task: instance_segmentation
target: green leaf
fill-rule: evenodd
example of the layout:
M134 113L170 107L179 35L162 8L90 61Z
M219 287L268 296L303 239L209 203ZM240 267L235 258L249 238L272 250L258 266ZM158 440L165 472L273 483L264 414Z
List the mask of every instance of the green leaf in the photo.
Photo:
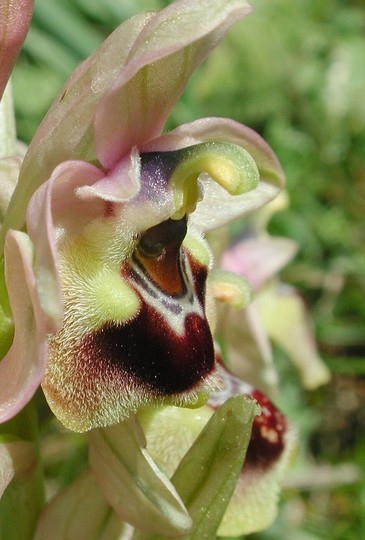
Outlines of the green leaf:
M257 410L257 406L254 400L243 396L234 396L227 401L214 415L195 443L182 460L172 479L172 481L184 502L193 520L194 525L190 535L186 538L199 540L213 538L232 495L243 464L251 434L252 423Z
M243 464L251 434L251 429L253 420L258 411L258 406L254 400L246 396L233 396L221 407L217 410L199 436L196 441L185 455L172 478L172 482L186 506L193 521L193 526L190 532L183 540L212 540L215 536L219 525L236 485L237 480ZM158 540L164 537L147 535L138 532L134 535L133 540Z
M170 536L181 536L191 529L191 520L178 494L168 479L158 468L145 449L145 442L142 430L133 416L119 424L104 428L94 429L89 433L90 447L90 466L106 499L118 515L125 521L140 529L144 529L150 532Z

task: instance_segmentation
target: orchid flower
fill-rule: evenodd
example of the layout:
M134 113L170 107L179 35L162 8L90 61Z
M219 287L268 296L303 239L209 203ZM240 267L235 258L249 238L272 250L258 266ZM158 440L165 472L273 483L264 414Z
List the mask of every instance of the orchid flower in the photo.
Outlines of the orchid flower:
M178 0L159 13L140 14L121 25L71 76L39 128L21 165L14 157L0 163L0 179L6 179L0 199L0 250L5 252L0 267L1 312L0 421L5 422L21 412L41 383L49 407L66 427L78 432L89 431L90 468L45 507L37 526L39 506L31 514L27 527L37 540L55 537L100 538L147 540L150 534L170 537L188 534L196 538L244 534L265 528L275 517L281 478L293 449L293 435L282 414L259 392L230 374L218 359L213 341L217 317L214 298L240 309L248 303L252 293L244 280L228 272L212 271L214 256L203 235L265 205L278 194L284 183L283 171L269 146L251 129L228 119L206 117L162 134L164 123L192 74L233 24L251 11L245 0ZM0 444L0 454L5 455L0 488L9 492L11 482L38 453L32 436L11 446ZM22 466L12 468L9 456L19 453Z
M235 273L245 279L252 286L254 293L254 300L242 313L227 306L221 307L217 333L225 336L227 347L227 359L237 374L273 395L278 389L278 378L273 361L271 341L279 345L297 367L303 386L308 389L314 389L330 380L330 372L319 356L310 319L304 302L294 288L280 281L278 274L282 269L295 255L297 248L296 242L287 238L269 236L266 232L266 225L272 214L288 204L284 192L278 198L260 211L252 220L248 236L240 240L225 250L221 258L222 268Z
M230 120L218 118L201 119L161 135L164 122L192 73L233 24L251 10L244 0L205 1L179 0L158 13L140 14L121 25L72 75L39 128L24 159L17 185L0 230L0 245L5 244L5 278L14 324L14 338L10 349L0 364L0 417L3 422L17 413L33 395L40 382L50 407L65 426L79 432L120 422L141 408L161 404L197 406L206 400L219 379L206 307L205 281L212 263L210 250L202 235L261 206L276 196L283 184L282 169L268 145L250 129Z

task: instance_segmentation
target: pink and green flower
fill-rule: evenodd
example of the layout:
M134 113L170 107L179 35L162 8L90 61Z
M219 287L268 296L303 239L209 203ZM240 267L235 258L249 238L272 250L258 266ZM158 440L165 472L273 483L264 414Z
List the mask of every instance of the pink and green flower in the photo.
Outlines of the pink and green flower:
M164 123L191 76L232 25L252 10L244 0L178 0L159 13L141 14L123 23L71 76L36 133L20 166L18 181L14 187L20 161L0 161L0 178L6 178L7 193L1 196L0 328L1 336L0 389L0 422L16 419L41 385L52 412L67 427L78 432L89 432L90 468L44 509L34 538L49 538L50 531L61 538L66 525L77 538L96 528L109 539L132 534L132 526L149 534L177 536L193 532L196 538L214 536L223 517L219 534L243 534L265 527L274 517L281 476L292 449L291 433L282 414L261 394L226 371L217 357L214 341L216 314L214 297L242 308L250 296L242 280L233 274L212 272L213 254L203 235L265 205L281 191L285 177L273 152L257 133L237 122L223 118L204 118L163 133ZM0 488L6 490L13 477L22 475L36 453L32 443L29 455L26 441L0 444L0 454L6 456L6 469ZM17 44L0 74L7 81L18 48ZM260 501L267 485L273 486L271 498L265 509ZM30 18L18 25L23 38ZM210 520L204 519L205 504L211 508ZM87 515L89 503L97 507L92 516ZM175 444L166 445L173 431ZM134 538L149 538L136 531ZM1 2L11 11L13 3ZM30 529L39 517L35 512ZM61 525L54 533L54 522Z
M85 61L70 78L35 135L22 164L17 185L3 222L1 241L5 243L5 277L14 324L14 340L1 365L1 418L5 420L21 409L41 382L50 407L66 426L79 431L115 423L148 404L198 405L217 384L212 338L205 307L205 281L212 261L209 248L201 235L265 204L278 193L283 181L282 170L269 146L248 128L228 119L206 118L161 135L164 122L191 75L232 24L251 10L242 0L196 4L187 0L174 3L160 13L136 16L119 27L92 56Z

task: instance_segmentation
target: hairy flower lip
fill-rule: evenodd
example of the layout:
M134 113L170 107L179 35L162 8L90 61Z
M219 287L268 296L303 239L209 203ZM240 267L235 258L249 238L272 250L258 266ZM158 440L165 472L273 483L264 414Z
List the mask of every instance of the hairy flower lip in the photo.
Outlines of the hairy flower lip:
M70 211L71 236L67 234L68 214L63 207L54 212L55 226L59 222L63 232L58 236L61 274L65 291L65 319L73 329L68 336L67 326L50 339L50 362L42 386L50 406L65 425L77 431L84 431L99 426L118 422L150 400L165 402L169 398L175 403L190 404L198 400L198 394L208 393L208 388L214 384L214 354L211 334L204 313L204 287L207 271L189 252L189 248L180 248L186 232L186 217L180 222L168 219L140 233L139 228L149 222L161 221L161 216L156 211L159 201L157 195L164 187L168 204L172 199L168 181L161 177L160 184L146 182L141 167L141 188L130 202L115 203L96 196L96 191L89 197L80 197L83 183L94 169L88 167L83 180L78 177L76 185L71 175L71 184L76 190L76 197ZM129 292L124 294L138 298L134 308L124 320L107 315L110 308L106 305L100 309L94 298L99 298L97 290L91 292L90 305L82 292L84 275L90 275L86 286L99 287L98 264L104 270L114 272L113 277ZM162 253L154 258L143 257L138 252L138 238L162 244ZM94 211L89 207L90 201L102 215L86 222L84 229L77 226L80 212L74 210L86 205L92 216ZM102 313L101 318L82 321L77 306L84 303L88 312ZM165 285L172 272L178 272L177 284L181 278L181 286L172 291L173 282ZM102 263L89 263L88 259L93 251L96 257L102 256ZM68 185L60 179L54 181L55 196L59 187ZM151 263L158 275L160 264L162 276L153 275ZM125 243L125 251L120 252L120 241ZM88 389L83 395L78 395L83 386ZM58 376L68 371L67 379ZM76 336L75 329L81 324L81 329ZM68 366L68 357L72 359L73 366ZM120 267L119 259L125 260ZM60 168L61 175L67 171Z
M135 149L116 166L117 175L113 176L113 171L104 176L102 172L94 166L80 162L67 162L57 167L53 176L53 187L43 186L35 196L41 201L41 191L53 189L53 193L51 197L53 213L54 224L61 223L63 232L59 238L63 241L69 224L72 235L77 235L81 225L101 214L111 225L119 216L123 216L121 223L128 224L128 230L132 233L132 237L160 223L174 215L174 187L164 176L154 175L145 177L146 171L143 165L144 153L140 156ZM54 379L52 375L47 375L43 383L43 388L56 415L62 418L62 421L72 429L83 431L99 425L104 425L121 420L127 413L126 405L114 416L101 420L81 420L80 413L75 413L78 420L67 419L60 411L58 403L67 408L67 400L56 398L52 388ZM203 370L204 374L198 370L196 379L203 389L202 379L213 373L214 356L212 351L208 355L212 359ZM196 399L195 383L184 382L180 389L190 387L190 400ZM221 189L228 197L230 214L235 200L240 199L242 195L229 195L222 187ZM245 137L246 133L245 129L229 123L228 135L233 128ZM117 180L121 173L130 180L125 187ZM130 406L133 411L143 404L137 398L135 404ZM177 398L176 389L171 387L166 393ZM227 124L221 120L216 120L215 126L222 125L226 128ZM32 204L29 216L35 215L34 209L38 206ZM204 199L198 203L196 213L205 203ZM205 389L214 384L213 378L210 383L208 378ZM187 403L183 396L178 398L180 403ZM203 294L203 287L199 286L198 296ZM65 203L61 194L68 192ZM71 186L75 195L71 196L69 189ZM88 209L84 218L82 208ZM151 296L143 301L151 302ZM197 123L196 126L200 129L202 123ZM267 147L263 146L263 152L267 152ZM107 191L111 186L111 195ZM195 217L193 213L188 221ZM195 322L191 328L197 327ZM179 322L179 328L184 327ZM242 198L237 205L241 205ZM29 227L32 231L32 222Z
M72 401L66 393L71 381L63 379L63 384L66 394L58 397L54 388L62 389L54 380L58 373L50 367L42 385L49 403L56 414L66 426L77 431L86 431L94 427L116 423L141 406L145 406L147 394L155 403L165 403L172 397L175 404L188 404L197 400L197 391L201 390L202 379L214 373L214 355L209 329L205 321L196 315L189 315L185 321L185 334L177 337L147 304L143 303L138 315L125 328L114 325L101 328L91 336L86 336L80 344L78 350L73 352L75 365L74 370L68 374L72 379L71 386L82 384L85 377L89 373L89 392L76 400L73 392ZM195 353L197 345L200 350L199 366L195 366L196 362ZM92 355L92 366L87 372L87 364ZM109 403L113 403L114 411L108 411ZM140 360L137 364L133 361L137 356Z

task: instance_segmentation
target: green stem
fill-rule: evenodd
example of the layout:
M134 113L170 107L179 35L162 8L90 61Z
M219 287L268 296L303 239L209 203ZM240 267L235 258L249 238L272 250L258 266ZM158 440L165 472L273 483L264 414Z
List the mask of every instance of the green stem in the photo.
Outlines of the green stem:
M14 418L0 426L0 435L6 439L30 441L33 445L32 450L36 456L36 465L29 471L21 476L15 477L5 491L0 503L0 540L32 540L37 522L44 503L44 482L39 450L39 437L38 422L34 397L29 404Z

